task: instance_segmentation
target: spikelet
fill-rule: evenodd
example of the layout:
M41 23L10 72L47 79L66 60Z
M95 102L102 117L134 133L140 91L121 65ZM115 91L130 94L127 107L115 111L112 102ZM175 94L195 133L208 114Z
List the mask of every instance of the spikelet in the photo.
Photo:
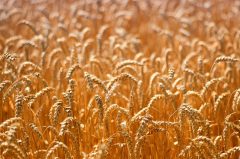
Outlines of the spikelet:
M84 71L84 76L87 82L90 89L91 90L93 90L93 82L89 73L85 72Z
M34 123L30 123L29 125L33 132L37 134L38 138L42 139L43 138L42 134L38 128Z
M37 71L41 72L42 70L39 66L29 61L26 61L22 63L21 64L19 67L18 71L18 75L21 76L24 70L28 67L32 67L35 73Z
M66 75L66 79L69 81L71 78L72 80L72 75L76 69L80 69L83 73L83 71L79 64L75 64L71 66L68 70Z
M219 158L218 154L217 153L214 145L212 141L208 138L204 136L199 136L191 140L190 144L187 146L180 152L179 157L183 157L185 156L187 152L192 151L197 151L197 152L201 157L206 158L203 156L207 156L211 158Z
M7 131L5 131L5 132L9 138L9 141L14 141L16 138L18 128L19 130L19 125L11 125L13 126L9 127Z
M128 109L130 117L132 117L134 113L134 108L133 110L134 106L134 91L132 88L130 92L130 96L129 99L130 97L128 104Z
M195 142L195 144L196 144L202 141L203 142L213 151L216 156L217 153L215 152L217 152L215 148L215 146L211 139L207 138L209 137L203 136L199 136L191 141Z
M140 108L144 107L143 106L144 95L143 88L143 83L141 79L140 81L138 81L137 85L137 89L138 103Z
M139 111L132 117L130 121L132 122L130 123L133 123L140 119L141 115L148 112L149 111L149 107L145 107L143 108Z
M5 159L5 156L7 158L9 157L7 156L12 157L19 159L23 159L14 149L10 149L9 148L5 149L2 153L2 157L3 155Z
M200 115L199 111L193 108L188 104L187 103L183 103L180 107L179 112L179 118L180 128L182 132L184 122L184 118L185 116L189 118L191 122L192 126L192 130L195 135L196 133L200 123L197 122L198 120L201 121L203 120L203 118L201 114Z
M221 62L227 62L234 63L239 62L239 59L233 58L234 57L224 56L219 56L221 57L217 57L214 62L211 68L210 73L211 73L215 65Z
M1 142L10 140L10 137L5 133L0 133L0 140Z
M151 122L154 126L155 127L173 127L179 125L179 123L177 122L161 121L151 121Z
M102 66L102 61L101 61L98 59L94 57L95 58L92 58L91 57L90 62L93 66L93 64L97 66L96 69L97 67L102 75L104 73L103 64Z
M160 76L160 73L158 72L156 72L152 74L149 81L149 86L148 91L151 95L152 91L153 85L155 82L154 82L156 78Z
M90 28L86 27L85 26L83 30L82 28L81 35L81 41L83 42L84 39L86 34L89 32L90 32Z
M68 31L66 27L63 23L59 23L57 26L58 29L63 31L64 33L68 34Z
M148 118L144 118L144 116L140 122L140 125L137 131L135 138L136 142L138 140L147 133L147 129L148 127L147 126L149 121Z
M63 54L61 48L56 48L52 50L49 54L47 68L50 68L50 66L53 62L55 58L56 59L58 56Z
M35 78L39 80L43 85L43 86L47 87L48 85L47 81L42 77L41 73L36 71L37 72L31 73L33 74L26 75L22 77L21 76L22 80L26 80L30 78L31 80L31 78Z
M16 98L15 103L15 117L21 117L22 116L23 106L23 102L24 98L23 94L19 93Z
M170 67L168 71L168 78L171 82L173 80L175 73L175 71L173 67Z
M90 57L88 50L87 52L88 47L90 47L94 40L92 39L87 39L84 43L82 49L83 59L82 60L85 65L89 59L89 55Z
M169 91L172 87L171 81L167 78L169 77L166 76L161 76L163 77L159 78L159 82L161 82L164 86L166 90L168 89Z
M172 88L175 88L173 89L177 88L178 84L184 80L184 78L183 77L179 78L181 77L177 78L172 84Z
M95 76L86 72L85 71L84 76L87 82L90 89L91 90L93 90L93 85L94 83L98 85L99 87L103 89L106 94L107 90L105 86L105 85L102 80L101 80Z
M3 81L0 83L0 93L3 93L3 90L8 87L11 83L11 81L7 80Z
M51 120L52 120L53 125L57 125L60 112L63 106L63 104L62 100L57 100L51 108L50 112L50 116L49 114Z
M114 83L110 90L108 90L105 97L105 101L108 103L109 102L111 97L112 97L113 93L116 89L116 88L120 86L120 84L116 83Z
M184 62L183 60L182 65L181 67L183 71L185 68L187 68L188 64L189 66L189 61L191 61L193 57L194 58L199 54L194 53L196 52L192 52L188 54L186 58L185 56Z
M66 108L65 106L65 110L66 112L68 117L72 117L73 116L74 100L75 85L76 85L74 80L72 79L71 78L68 84L68 87L65 93L63 93L63 95L66 100L68 104Z
M201 94L198 92L192 91L188 91L186 92L188 93L184 94L184 98L183 101L186 102L188 101L186 100L192 97L194 97L200 101L201 101L202 104L203 102L203 100Z
M127 144L130 157L130 159L135 159L134 152L134 144L131 137L126 129L125 125L121 124L121 113L122 112L118 111L117 118L117 127L119 132L126 140Z
M195 74L193 70L188 68L184 68L184 70L183 71L188 75L194 76Z
M22 40L21 39L20 44L18 49L28 48L32 47L31 48L39 49L39 48L33 41L29 40ZM26 49L25 52L25 56L28 56L28 53ZM26 57L27 62L28 61L28 57Z
M167 98L168 94L167 89L169 88L166 88L166 85L160 82L159 84L159 88L162 94L163 92L164 96L166 96Z
M23 76L22 78L21 76L21 81L25 83L23 84L26 84L26 90L25 88L26 93L30 93L31 91L32 89L33 91L33 84L31 79L29 78L32 76Z
M206 92L207 94L209 90L212 89L212 88L214 85L215 84L222 81L222 78L214 78L209 81L205 83L205 85L201 91L201 94L202 98L205 98Z
M109 136L109 132L110 134L109 129L109 120L108 122L109 118L109 114L112 109L114 109L118 108L118 105L117 104L109 106L107 110L105 111L104 120L103 118L104 124L105 133L106 135L104 136Z
M230 114L225 117L224 124L224 128L222 133L223 139L223 146L225 151L228 147L229 143L228 144L228 139L230 131L234 124L232 121L234 119L236 119L236 117L239 117L239 112L234 112Z
M120 63L116 65L116 70L118 70L128 65L132 65L141 66L142 68L143 64L133 60L126 60L124 61L123 61Z
M6 52L1 56L0 57L0 61L4 60L9 63L12 63L16 60L17 56L13 54L8 53L10 52Z
M57 141L55 141L54 146L53 146L47 151L45 159L46 157L46 159L50 158L50 157L54 152L55 151L58 149L62 149L63 150L66 157L66 159L72 159L73 158L68 148L64 143Z
M58 136L58 132L56 128L56 127L51 126L47 126L43 132L42 135L44 136L45 133L47 133L47 131L51 132L56 136Z
M199 107L198 112L201 114L203 111L204 110L209 106L209 103L205 103L203 104Z
M183 157L185 156L186 158L186 153L192 150L193 153L192 153L194 158L195 157L205 158L205 151L204 153L201 145L198 145L193 142L191 142L190 145L186 146L187 147L183 149L179 155L179 157ZM197 152L198 155L196 155ZM194 153L195 151L195 154L193 154Z
M237 62L240 60L238 59L234 59L236 58L225 56L221 56L217 58L216 57L214 64L221 62L231 62L232 63Z
M48 150L42 149L38 149L40 150L36 150L33 155L33 156L37 158L45 156L45 155L47 151Z
M232 109L235 111L239 111L240 109L240 102L238 102L240 98L240 89L237 89L235 93L233 98Z
M68 46L66 42L66 38L64 37L60 37L62 38L58 38L57 41L60 46L62 50L65 55L65 56L69 55L69 50Z
M12 36L7 39L6 38L5 45L7 45L5 46L10 45L10 43L12 43L21 39L22 39L22 36L18 35L14 36Z
M222 145L222 136L218 135L220 136L217 136L214 140L213 144L215 145L216 149L220 150Z
M62 136L64 133L68 128L71 122L74 120L73 117L67 117L67 119L66 117L62 123L61 121L61 126L59 134L59 136Z
M34 95L33 99L30 99L32 100L28 103L29 107L32 107L35 102L37 99L38 98L39 98L46 94L47 93L52 92L50 91L54 91L54 88L50 87L46 87L44 88L38 92Z
M104 32L110 27L108 25L105 25L101 26L101 27L97 35L97 54L100 55L102 54L102 44L103 40L102 42Z
M221 107L220 108L221 104L224 104L224 100L227 99L230 94L230 92L225 92L221 94L217 99L214 105L214 112L217 113Z
M113 104L109 106L104 113L104 117L103 119L105 126L105 132L108 137L109 135L109 120L108 122L110 114L110 113L115 110L119 111L127 117L129 117L129 111L126 109L121 107L116 104Z
M0 145L0 149L6 149L4 150L9 149L13 150L16 154L19 154L17 155L21 157L20 158L24 159L27 158L27 154L20 148L21 147L16 144L12 142L2 142Z
M98 107L99 119L99 123L101 124L103 120L104 114L104 109L102 100L100 96L99 95L95 95L95 99L97 103Z
M229 149L225 152L224 152L219 155L221 159L222 158L229 158L231 154L233 154L240 151L240 147L238 145L237 147L233 147Z
M204 65L203 67L204 63L203 65L203 60L201 56L199 56L198 59L197 64L198 62L198 72L201 74L203 74L204 70Z
M22 20L17 24L20 25L25 25L29 27L34 33L36 35L38 35L38 32L32 23L26 20Z
M134 149L134 152L135 158L140 158L140 151L142 144L143 146L144 141L146 138L146 136L141 136L136 142Z
M91 152L90 153L88 156L90 158L107 158L109 154L109 149L112 145L113 140L115 136L116 135L114 135L110 137L106 139L105 139L96 145L94 146L94 150Z
M156 94L158 95L154 95L150 100L147 106L149 109L151 108L156 101L161 99L165 99L165 95L161 94Z
M0 124L0 130L6 129L8 126L18 123L23 123L23 120L19 117L12 117L14 118L10 118Z
M41 56L41 60L40 65L41 63L41 68L45 68L46 62L46 57L47 53L44 51L42 51Z
M79 143L77 142L79 142L76 135L70 131L66 130L65 132L64 130L64 134L68 136L66 137L70 137L73 143L73 147L74 153L76 158L77 158L81 157L79 155L80 151L79 153Z
M125 73L123 73L118 76L114 78L108 83L107 90L110 90L114 83L119 81L123 81L124 80L129 79L135 83L136 83L136 85L138 80L134 77L132 75Z
M168 71L169 69L169 55L173 50L170 48L165 48L163 51L163 53L165 57L166 65L165 66L165 70Z
M124 72L127 73L131 74L136 77L141 77L141 74L138 73L137 69L136 69L132 66L126 66L122 68L122 70L121 68L119 72L122 73Z

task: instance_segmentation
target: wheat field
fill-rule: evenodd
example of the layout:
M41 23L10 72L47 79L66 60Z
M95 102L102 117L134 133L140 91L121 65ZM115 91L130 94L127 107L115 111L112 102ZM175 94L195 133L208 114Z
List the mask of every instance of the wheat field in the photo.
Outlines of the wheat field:
M0 159L132 159L236 159L240 157L240 6L240 0L78 0L0 0Z

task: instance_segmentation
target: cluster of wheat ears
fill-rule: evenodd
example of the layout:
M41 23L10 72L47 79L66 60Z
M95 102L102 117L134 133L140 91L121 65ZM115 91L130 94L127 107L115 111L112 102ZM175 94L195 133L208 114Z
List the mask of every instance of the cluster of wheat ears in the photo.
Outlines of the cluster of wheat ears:
M34 159L49 158L86 159L121 158L138 159L142 158L163 159L188 158L199 159L222 159L239 158L240 152L240 0L234 0L86 0L0 0L0 159Z

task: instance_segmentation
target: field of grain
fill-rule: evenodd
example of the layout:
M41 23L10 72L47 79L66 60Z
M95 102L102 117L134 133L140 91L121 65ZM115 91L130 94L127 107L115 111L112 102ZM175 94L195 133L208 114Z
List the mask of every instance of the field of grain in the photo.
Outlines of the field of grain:
M0 0L0 159L141 159L238 159L240 154L240 0L235 0Z

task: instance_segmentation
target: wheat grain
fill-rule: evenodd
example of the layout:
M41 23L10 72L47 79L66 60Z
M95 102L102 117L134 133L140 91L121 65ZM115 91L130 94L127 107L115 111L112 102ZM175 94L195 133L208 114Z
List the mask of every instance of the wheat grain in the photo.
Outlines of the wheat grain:
M239 158L239 137L240 127L239 117L240 101L239 82L240 69L239 64L240 36L238 19L240 2L236 1L176 1L169 0L165 1L143 0L139 1L111 1L107 0L69 1L46 0L30 1L1 0L0 7L0 139L0 159L11 158L72 158L76 159L137 158L181 158L200 159Z

